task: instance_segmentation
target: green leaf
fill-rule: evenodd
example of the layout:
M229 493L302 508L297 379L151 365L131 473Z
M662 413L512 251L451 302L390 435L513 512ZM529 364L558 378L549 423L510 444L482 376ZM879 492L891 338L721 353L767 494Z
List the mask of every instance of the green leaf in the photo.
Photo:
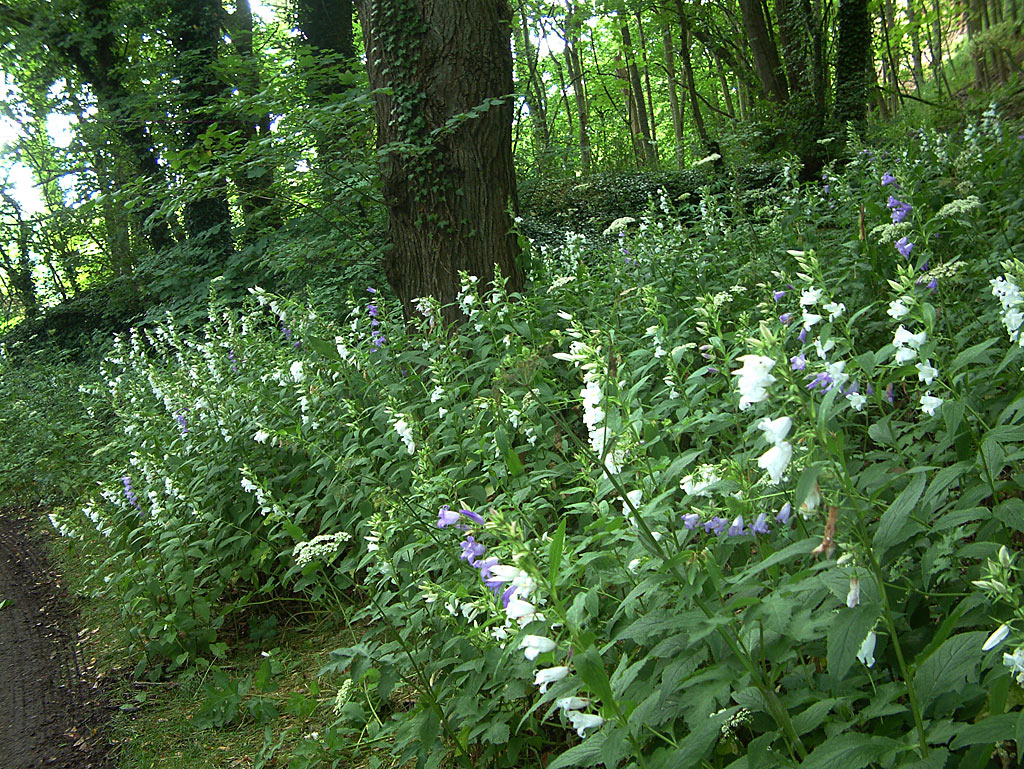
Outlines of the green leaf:
M954 750L970 745L992 743L1004 740L1013 739L1019 734L1024 720L1024 711L990 716L978 722L964 726L949 747Z
M909 752L904 757L909 759L896 765L903 769L942 769L945 765L949 757L949 752L946 748L938 747L933 747L930 750L927 758L921 758L917 753Z
M737 706L719 712L710 717L701 719L697 725L667 758L663 765L675 769L686 769L699 763L703 760L714 746L720 737L722 724L741 709Z
M813 463L805 468L802 472L798 481L793 501L793 506L794 512L798 511L815 483L819 474L823 468L823 463Z
M899 742L885 737L868 735L857 733L845 733L830 738L815 748L800 765L800 769L862 769L871 763L880 761L882 756L898 747Z
M874 626L878 616L878 607L870 604L863 604L852 609L841 609L831 624L827 639L827 666L834 685L841 681L856 660L856 656L862 644Z
M558 756L554 761L547 765L547 769L561 769L565 767L589 767L597 765L602 759L602 750L606 738L603 732L598 732L587 737L583 743L572 748Z
M914 473L910 482L897 497L882 516L874 537L873 545L880 555L888 548L904 540L908 536L906 523L911 513L926 487L926 475L923 471Z
M605 703L611 703L615 699L605 667L597 648L592 646L575 657L576 670L584 684Z
M950 365L948 371L950 377L960 369L981 361L983 361L987 363L991 361L991 356L986 353L987 349L997 343L998 339L993 337L983 342L974 345L959 353L954 359Z
M563 553L566 525L566 519L563 517L551 541L549 552L549 584L553 590L557 582L558 573Z
M982 655L981 648L987 636L983 630L961 634L948 639L918 668L914 677L914 686L923 712L942 695L958 691L963 685L976 677L976 670L981 661Z

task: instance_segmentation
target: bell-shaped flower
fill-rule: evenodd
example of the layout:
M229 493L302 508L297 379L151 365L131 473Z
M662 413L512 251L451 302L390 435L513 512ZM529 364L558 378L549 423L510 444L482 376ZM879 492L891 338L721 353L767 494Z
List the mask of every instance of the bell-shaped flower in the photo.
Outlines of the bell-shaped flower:
M585 731L592 728L597 729L603 725L604 720L601 716L573 711L568 714L573 727L581 738L585 738Z
M778 444L785 440L792 427L792 419L787 416L783 416L775 419L764 418L757 424L757 428L761 430L764 434L765 439L772 444Z
M540 693L545 693L549 685L563 679L568 675L569 669L567 666L557 666L548 668L540 669L535 672L535 679L534 684L539 687Z
M772 484L779 484L792 457L793 451L792 444L783 441L774 445L758 458L758 465L767 472Z
M1005 624L1003 624L993 632L986 640L982 647L982 651L988 651L994 648L1002 642L1008 636L1010 628Z
M865 666L870 668L874 666L875 662L874 652L877 638L873 629L868 634L862 643L856 656L858 660L862 662Z
M763 401L767 398L767 387L777 380L769 373L775 364L774 360L768 357L748 354L738 358L742 363L741 368L734 370L733 374L738 377L737 388L740 394L739 410L746 410L751 404Z
M935 412L943 403L943 399L932 396L927 393L921 396L920 401L920 408L923 413L930 416L934 416Z
M523 649L526 659L533 661L541 654L553 651L556 647L555 642L551 639L544 636L532 635L525 635L520 644L519 648Z
M556 706L565 712L577 710L581 710L589 704L589 699L576 696L570 696L557 699L556 702Z

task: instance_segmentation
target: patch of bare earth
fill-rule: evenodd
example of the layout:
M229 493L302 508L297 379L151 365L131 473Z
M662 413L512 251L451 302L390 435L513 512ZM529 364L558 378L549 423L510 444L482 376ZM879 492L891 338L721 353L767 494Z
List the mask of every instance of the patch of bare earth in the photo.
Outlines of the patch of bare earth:
M43 546L33 531L31 517L23 511L0 508L0 766L4 769L110 769L114 766L108 755L109 747L100 730L107 716L101 693L85 673L77 642L77 621L58 578L47 563Z

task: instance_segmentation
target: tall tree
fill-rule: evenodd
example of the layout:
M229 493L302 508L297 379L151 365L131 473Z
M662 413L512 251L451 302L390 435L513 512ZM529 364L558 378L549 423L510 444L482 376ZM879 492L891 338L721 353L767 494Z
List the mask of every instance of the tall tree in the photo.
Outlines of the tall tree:
M835 101L834 116L841 126L851 121L858 128L862 127L866 114L873 70L871 59L871 23L867 0L840 0L837 17L838 37L836 48Z
M564 54L574 94L579 131L579 142L582 174L589 175L592 167L592 153L589 123L589 107L581 58L579 54L581 27L578 12L571 1L567 6Z
M199 267L222 264L233 249L230 213L226 182L216 165L213 151L201 139L218 114L218 102L225 89L216 71L222 12L219 0L171 0L168 27L169 36L176 53L174 73L178 83L178 109L180 141L185 148L190 149L208 181L193 194L184 206L184 222L187 235L194 248L190 251L191 260Z
M779 104L785 104L789 97L788 87L775 41L771 35L762 0L739 0L743 24L753 56L754 68L759 78L764 92L773 100Z
M532 132L535 157L546 158L550 149L550 136L548 124L546 95L539 77L538 66L538 51L531 38L531 31L524 7L520 9L513 26L515 46L516 78L525 96Z
M357 0L367 53L367 69L374 96L383 189L392 247L384 263L386 278L401 302L406 317L412 317L417 297L434 296L442 303L446 320L455 323L463 317L455 303L462 270L478 277L483 285L493 281L496 264L514 292L522 288L524 277L509 210L517 202L511 144L512 100L511 12L507 0Z

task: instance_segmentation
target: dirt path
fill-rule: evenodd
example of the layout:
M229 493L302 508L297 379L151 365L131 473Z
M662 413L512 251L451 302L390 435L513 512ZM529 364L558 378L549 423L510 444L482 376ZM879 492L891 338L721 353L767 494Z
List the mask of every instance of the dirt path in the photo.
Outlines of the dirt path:
M31 521L24 513L0 509L0 767L7 769L111 769L113 765L106 757L108 746L96 730L106 717L98 693L86 682L76 641L77 624L57 577L47 564L41 544L32 533Z

